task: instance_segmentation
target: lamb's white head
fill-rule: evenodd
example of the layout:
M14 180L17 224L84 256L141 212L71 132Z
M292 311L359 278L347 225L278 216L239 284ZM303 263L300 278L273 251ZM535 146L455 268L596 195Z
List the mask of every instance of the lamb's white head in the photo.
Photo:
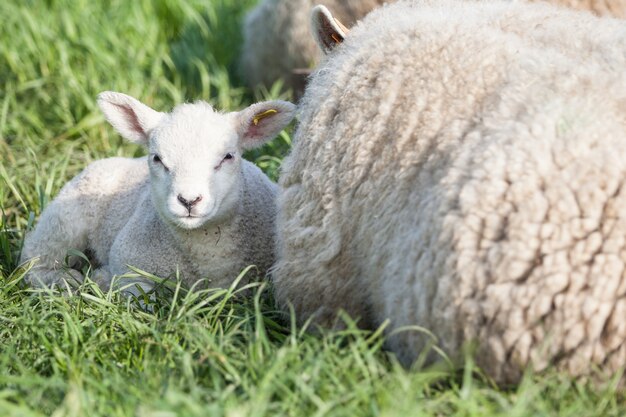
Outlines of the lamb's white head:
M219 113L206 102L179 105L169 113L161 113L127 95L114 92L104 92L98 95L98 103L109 123L126 139L146 146L149 152L148 161L150 172L153 201L161 217L171 224L184 229L195 229L207 223L218 222L233 214L239 200L242 180L242 151L260 146L276 136L294 117L295 107L291 102L275 101L257 103L239 112Z

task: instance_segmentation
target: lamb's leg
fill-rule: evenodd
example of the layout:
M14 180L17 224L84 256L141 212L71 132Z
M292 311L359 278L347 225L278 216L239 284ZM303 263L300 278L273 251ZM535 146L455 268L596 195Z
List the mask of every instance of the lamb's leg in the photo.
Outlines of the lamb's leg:
M122 278L116 279L114 274L104 267L100 267L92 271L90 275L91 279L96 283L103 292L107 292L111 290L120 290L124 296L131 298L137 298L140 307L148 311L153 311L151 304L156 298L153 291L154 285L151 281L144 280L137 278ZM149 298L149 303L146 303L143 297L146 293Z
M36 228L27 235L21 257L21 261L36 260L35 264L25 277L26 282L33 287L52 287L56 286L65 287L66 283L72 285L82 282L84 277L77 269L81 267L82 259L76 256L67 256L68 250L73 249L84 252L87 248L87 238L91 230L96 226L92 203L93 197L79 193L81 176L78 176L64 187L57 198L50 203L43 212Z
M143 294L147 294L151 292L154 288L154 283L150 281L136 278L122 278L116 283L116 287L129 295L139 298L141 298ZM153 294L151 294L151 299L153 298Z
M119 290L129 296L139 297L152 291L154 287L154 283L150 281L139 278L129 278L121 277L118 279L114 280L115 275L106 268L104 267L99 267L90 274L91 279L99 286L102 291L109 291L110 289Z
M108 292L111 287L112 281L114 276L106 267L100 267L93 270L89 275L91 280L96 283L103 292Z
M136 298L139 305L143 310L150 312L154 312L154 303L156 300L156 295L154 291L154 283L150 281L137 278L121 278L114 284L122 293L130 298ZM147 301L144 296L144 295L147 295Z

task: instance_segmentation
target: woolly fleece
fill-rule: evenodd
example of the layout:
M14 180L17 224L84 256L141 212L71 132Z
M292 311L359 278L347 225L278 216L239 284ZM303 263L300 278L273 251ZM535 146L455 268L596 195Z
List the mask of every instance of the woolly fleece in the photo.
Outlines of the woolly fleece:
M336 313L343 308L365 328L375 328L389 318L389 331L413 324L429 329L445 352L456 358L467 344L474 344L477 363L499 383L517 382L528 365L540 371L551 365L575 376L587 376L596 370L609 375L626 365L626 186L626 73L626 29L623 22L547 6L499 1L477 3L446 1L404 1L372 11L320 65L303 97L300 122L291 154L284 161L278 201L278 260L273 272L277 302L284 308L292 303L300 323L311 317L322 326L336 326ZM390 336L388 346L408 365L433 341L422 331L404 331Z

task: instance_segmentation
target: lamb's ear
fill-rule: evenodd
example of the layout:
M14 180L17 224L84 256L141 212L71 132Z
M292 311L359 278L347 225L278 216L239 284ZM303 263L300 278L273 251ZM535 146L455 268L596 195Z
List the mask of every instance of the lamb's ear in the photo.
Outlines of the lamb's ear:
M315 41L316 41L320 49L326 54L330 52L338 45L343 42L349 31L339 20L334 18L328 9L322 5L318 5L312 9L311 16L311 27Z
M107 91L99 94L97 98L98 105L108 121L118 132L123 137L132 142L143 144L147 144L149 131L157 126L164 114L156 111L130 96L120 93Z
M251 149L261 145L277 136L279 132L287 126L295 116L296 106L290 102L280 101L270 101L257 103L241 111L236 113L236 129L240 136L240 144L243 149Z

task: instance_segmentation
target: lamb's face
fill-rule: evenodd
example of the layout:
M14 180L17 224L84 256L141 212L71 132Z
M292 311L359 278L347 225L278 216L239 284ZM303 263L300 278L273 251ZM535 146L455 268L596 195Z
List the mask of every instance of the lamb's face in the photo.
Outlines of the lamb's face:
M214 111L207 103L181 104L171 113L163 117L158 126L150 132L148 161L150 170L153 201L162 218L175 226L187 229L193 229L208 223L219 222L235 213L239 197L242 172L241 163L241 149L234 119L232 114L221 114Z
M208 223L218 223L236 214L242 192L243 174L241 157L243 150L257 147L276 136L294 118L295 106L289 102L275 101L257 103L241 111L227 114L216 112L205 102L179 105L170 113L158 112L129 96L113 92L103 92L98 97L98 103L106 118L117 131L128 140L145 145L149 152L148 159L153 201L160 216L169 223L184 229L194 229Z

